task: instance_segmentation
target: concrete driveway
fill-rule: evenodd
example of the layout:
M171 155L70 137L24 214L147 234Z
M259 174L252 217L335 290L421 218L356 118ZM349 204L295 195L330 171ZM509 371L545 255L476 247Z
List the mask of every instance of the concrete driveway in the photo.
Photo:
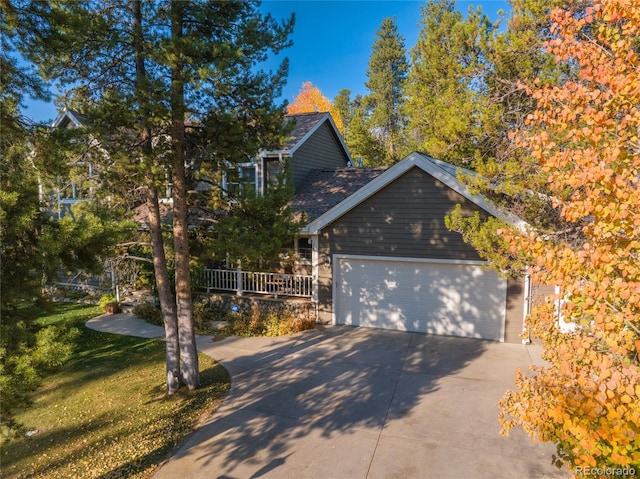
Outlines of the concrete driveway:
M224 403L155 475L153 479L198 478L240 479L257 478L361 479L396 478L555 478L569 475L549 464L554 447L548 444L535 444L519 429L506 439L499 435L497 400L513 385L514 371L536 361L536 348L519 345L420 334L347 327L331 327L282 338L229 338L215 343L208 337L198 337L198 346L204 352L222 362L232 375L232 388Z

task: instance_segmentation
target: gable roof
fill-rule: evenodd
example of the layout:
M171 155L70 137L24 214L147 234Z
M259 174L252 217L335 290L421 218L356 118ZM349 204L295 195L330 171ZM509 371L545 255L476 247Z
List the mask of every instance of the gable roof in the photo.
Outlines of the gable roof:
M300 148L305 142L311 136L327 122L339 144L349 159L352 159L342 137L329 112L309 112L307 113L287 114L284 119L285 123L296 122L293 130L282 150L262 151L262 156L285 154L292 156L298 148Z
M304 180L290 204L291 209L298 214L306 213L308 221L312 221L340 203L384 172L387 167L365 168L356 168L352 167L329 170L312 170Z
M457 177L457 173L470 174L474 173L430 157L431 156L415 152L409 155L377 176L358 190L308 223L301 232L313 235L318 234L320 230L369 198L408 171L413 168L418 168L440 181L453 190L490 214L520 228L525 226L524 221L509 213L500 209L480 195L473 195L468 189Z
M66 109L58 115L51 125L51 127L56 128L63 128L67 127L71 125L75 127L82 127L85 123L83 115L76 111L68 109Z

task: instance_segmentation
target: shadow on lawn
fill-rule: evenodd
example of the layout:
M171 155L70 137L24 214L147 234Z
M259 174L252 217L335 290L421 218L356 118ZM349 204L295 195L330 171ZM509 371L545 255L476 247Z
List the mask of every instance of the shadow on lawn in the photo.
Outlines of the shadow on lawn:
M259 477L281 466L293 452L295 441L310 434L330 439L336 432L349 433L358 430L380 431L386 421L407 416L423 396L438 389L438 380L459 371L485 350L486 341L391 331L381 331L363 328L340 327L300 334L297 341L289 341L275 348L222 362L232 375L233 387L223 406L196 435L198 439L178 452L176 459L187 456L216 472L215 477L232 477L238 464L255 464L256 470L251 477ZM411 382L402 388L402 393L395 393L400 380ZM274 458L266 465L255 458ZM227 338L225 344L233 347L234 338Z
M50 376L36 393L40 407L46 405L46 410L28 419L27 428L41 430L30 438L22 437L3 445L2 467L7 476L30 477L60 477L61 471L73 470L76 477L89 477L88 472L113 469L102 477L129 477L160 462L193 427L193 411L205 411L212 398L220 398L229 386L229 374L220 364L214 363L201 371L202 388L195 392L183 390L168 398L164 388L165 347L163 341L123 336L98 332L80 326L81 335L76 339L77 347L75 355L57 374ZM144 444L149 450L139 450L140 456L134 458L127 450L127 446L142 448ZM127 444L137 437L133 445Z

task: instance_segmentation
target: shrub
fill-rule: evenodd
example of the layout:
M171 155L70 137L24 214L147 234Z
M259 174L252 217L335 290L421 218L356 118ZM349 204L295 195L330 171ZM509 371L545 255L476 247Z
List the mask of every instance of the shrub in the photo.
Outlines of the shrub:
M36 389L45 375L55 371L69 359L75 348L75 341L79 334L79 329L66 322L44 326L38 323L37 319L46 317L50 321L54 316L41 309L39 305L26 304L19 310L2 310L3 321L0 327L0 402L2 406L2 423L0 427L0 442L10 439L20 432L20 425L16 423L14 415L16 411L30 404L30 393ZM55 305L47 304L49 310L62 309L63 305Z
M100 306L105 313L112 314L119 313L122 311L120 303L118 303L114 295L110 294L105 294L100 298L99 303Z
M147 301L138 303L133 307L132 311L135 316L142 319L151 324L163 326L162 315L160 309L151 303Z
M198 332L206 333L210 331L210 326L211 322L220 319L218 314L204 302L200 301L193 301L193 321L195 330Z
M104 311L106 304L116 302L116 298L113 294L109 293L102 295L99 301L99 305Z
M305 330L312 329L316 326L313 319L304 319L299 317L292 312L284 308L281 308L265 311L253 306L250 313L238 314L230 314L225 318L229 323L226 329L227 334L242 336L277 336L286 335Z

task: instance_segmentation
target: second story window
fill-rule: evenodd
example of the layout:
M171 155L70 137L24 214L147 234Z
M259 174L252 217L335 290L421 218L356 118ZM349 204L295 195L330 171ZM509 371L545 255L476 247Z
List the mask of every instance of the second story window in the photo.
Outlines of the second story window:
M93 175L93 168L90 162L78 162L71 170L70 178L60 179L58 189L58 200L64 202L68 202L72 203L78 201L90 199L93 195L93 188L95 179Z
M236 198L240 198L247 194L250 191L255 192L256 188L256 169L254 163L252 162L239 164L238 163L236 171L225 174L226 178L226 183L225 188L231 197Z

